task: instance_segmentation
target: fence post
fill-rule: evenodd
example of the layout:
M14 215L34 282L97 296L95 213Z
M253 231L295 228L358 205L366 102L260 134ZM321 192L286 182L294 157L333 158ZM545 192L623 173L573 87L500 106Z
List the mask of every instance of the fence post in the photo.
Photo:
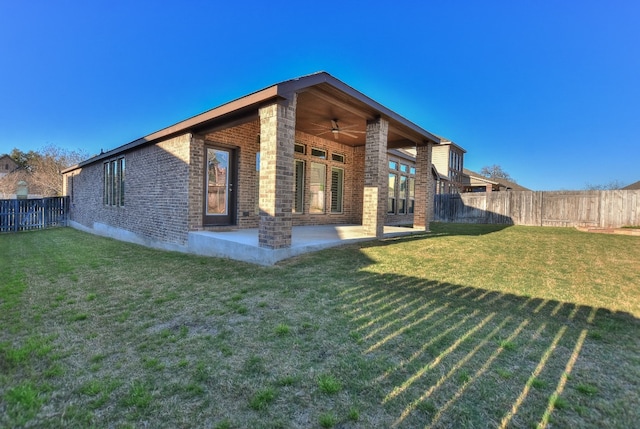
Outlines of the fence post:
M14 227L14 232L18 232L19 214L19 200L15 199L17 200L12 200L13 204L11 204L15 207L13 207Z

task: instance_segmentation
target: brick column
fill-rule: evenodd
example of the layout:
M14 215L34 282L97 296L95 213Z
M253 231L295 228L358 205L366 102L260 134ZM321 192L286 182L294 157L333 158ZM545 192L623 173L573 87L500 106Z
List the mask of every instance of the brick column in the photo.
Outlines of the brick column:
M259 185L260 189L259 202L260 209L259 232L259 246L270 249L286 248L291 246L293 192L295 123L297 97L294 93L291 99L279 101L259 109L260 123L260 162Z
M429 222L433 220L434 216L434 209L435 185L431 168L432 162L432 153L433 143L429 142L425 145L417 146L416 163L415 194L414 229L420 229L429 230Z
M384 232L384 225L387 203L388 173L387 141L388 131L388 121L378 117L378 119L367 122L364 175L364 188L362 216L362 224L366 233L381 238Z

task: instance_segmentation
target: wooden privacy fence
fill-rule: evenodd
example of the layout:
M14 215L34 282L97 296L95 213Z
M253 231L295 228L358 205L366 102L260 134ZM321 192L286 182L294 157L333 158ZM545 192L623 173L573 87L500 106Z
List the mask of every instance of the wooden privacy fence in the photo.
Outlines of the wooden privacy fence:
M640 226L640 190L615 190L611 191L515 191L442 195L435 195L434 220L442 222L505 224L541 226L549 226L615 228L625 226Z
M8 200L0 200L0 232L13 232L47 228L57 226L66 226L68 221L69 197L49 197L51 198L31 199L20 200L16 199Z

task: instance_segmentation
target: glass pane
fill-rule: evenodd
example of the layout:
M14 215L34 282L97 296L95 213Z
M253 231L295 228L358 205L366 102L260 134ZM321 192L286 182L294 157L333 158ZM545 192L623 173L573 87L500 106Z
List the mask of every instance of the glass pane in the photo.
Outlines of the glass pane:
M407 213L406 212L407 179L405 176L401 176L400 179L399 191L398 200L398 213L403 214Z
M109 193L109 205L115 205L117 200L117 167L115 159L114 161L111 161L110 174L110 185L111 189Z
M118 168L117 161L111 161L112 169L112 181L111 183L112 187L112 191L111 195L112 197L111 202L110 200L111 205L117 205L118 197L119 170Z
M332 160L336 162L344 163L345 157L344 159L344 155L340 154L332 153Z
M394 174L389 174L388 195L388 213L395 213L395 202L396 184L397 176Z
M310 213L324 213L325 209L325 197L326 175L326 169L325 165L316 163L311 163L310 193L311 194L310 209Z
M223 150L208 148L207 151L207 214L212 215L228 215L228 192L229 152Z
M324 150L312 148L311 153L312 156L317 157L322 159L326 159L326 151Z
M297 160L295 161L294 178L294 213L303 213L304 207L304 161Z
M344 170L337 168L332 168L331 175L331 213L341 213L343 210L343 190Z
M120 206L124 206L125 188L125 160L126 159L122 158L118 161L120 161Z
M110 181L110 163L108 162L104 164L104 182L103 197L103 201L104 205L108 205L109 203Z

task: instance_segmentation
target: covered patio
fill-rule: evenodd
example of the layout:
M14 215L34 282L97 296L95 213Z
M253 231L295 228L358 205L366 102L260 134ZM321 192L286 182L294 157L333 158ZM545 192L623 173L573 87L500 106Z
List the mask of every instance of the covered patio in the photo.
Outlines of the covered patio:
M358 242L375 240L380 238L368 234L363 225L319 225L315 226L296 226L292 228L292 238L290 247L279 249L269 249L259 246L259 232L257 228L251 229L239 229L221 232L205 231L197 231L189 233L188 243L189 251L201 255L228 258L261 265L272 265L282 260L303 254L337 246ZM383 239L425 233L425 228L420 228L393 226L384 226Z

